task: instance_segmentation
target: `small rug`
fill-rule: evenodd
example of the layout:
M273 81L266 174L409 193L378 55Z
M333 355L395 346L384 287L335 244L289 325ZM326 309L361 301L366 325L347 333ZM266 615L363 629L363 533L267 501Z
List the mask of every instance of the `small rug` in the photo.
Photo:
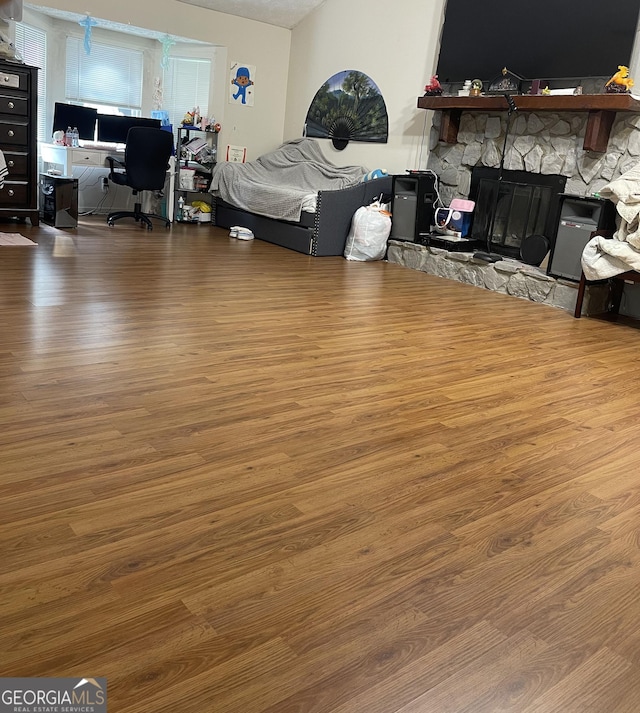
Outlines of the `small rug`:
M26 245L37 246L37 243L36 243L22 235L17 233L6 233L0 232L0 246L13 246Z

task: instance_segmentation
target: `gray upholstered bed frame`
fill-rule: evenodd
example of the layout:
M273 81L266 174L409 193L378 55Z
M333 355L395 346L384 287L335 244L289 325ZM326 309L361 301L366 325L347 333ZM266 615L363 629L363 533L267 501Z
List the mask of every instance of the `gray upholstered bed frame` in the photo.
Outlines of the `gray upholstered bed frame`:
M360 206L368 205L381 195L388 201L392 192L392 176L380 178L344 189L323 191L318 192L317 209L314 214L302 213L301 221L294 223L261 216L230 205L219 198L214 198L214 224L221 227L243 226L251 229L256 238L313 256L335 256L343 254L353 215Z

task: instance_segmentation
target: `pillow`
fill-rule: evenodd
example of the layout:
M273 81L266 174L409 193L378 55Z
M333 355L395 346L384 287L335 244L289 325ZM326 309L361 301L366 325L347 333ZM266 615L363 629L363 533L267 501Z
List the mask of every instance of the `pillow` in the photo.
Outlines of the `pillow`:
M375 169L364 175L362 181L367 182L379 178L386 176L388 173L386 169Z

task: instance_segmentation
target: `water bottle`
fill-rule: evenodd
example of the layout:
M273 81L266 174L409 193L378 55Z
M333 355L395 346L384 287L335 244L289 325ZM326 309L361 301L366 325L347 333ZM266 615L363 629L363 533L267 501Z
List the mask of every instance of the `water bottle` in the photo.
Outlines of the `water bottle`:
M79 147L79 131L77 127L74 127L72 133L72 145L75 149Z
M185 202L183 196L180 196L178 200L177 222L183 220Z
M69 125L65 133L65 146L70 147L73 145L72 129Z

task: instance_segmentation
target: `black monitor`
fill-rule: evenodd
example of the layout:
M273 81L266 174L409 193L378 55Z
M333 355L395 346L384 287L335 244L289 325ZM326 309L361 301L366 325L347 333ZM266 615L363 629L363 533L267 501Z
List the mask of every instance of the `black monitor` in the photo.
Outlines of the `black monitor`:
M127 138L127 134L130 128L135 127L144 127L161 128L161 120L141 117L131 117L115 115L108 115L98 114L98 121L97 140L100 142L125 144Z
M78 128L79 139L91 141L95 139L95 128L98 113L96 109L92 108L69 104L56 102L54 108L53 128L52 133L59 130L65 131L69 128Z

